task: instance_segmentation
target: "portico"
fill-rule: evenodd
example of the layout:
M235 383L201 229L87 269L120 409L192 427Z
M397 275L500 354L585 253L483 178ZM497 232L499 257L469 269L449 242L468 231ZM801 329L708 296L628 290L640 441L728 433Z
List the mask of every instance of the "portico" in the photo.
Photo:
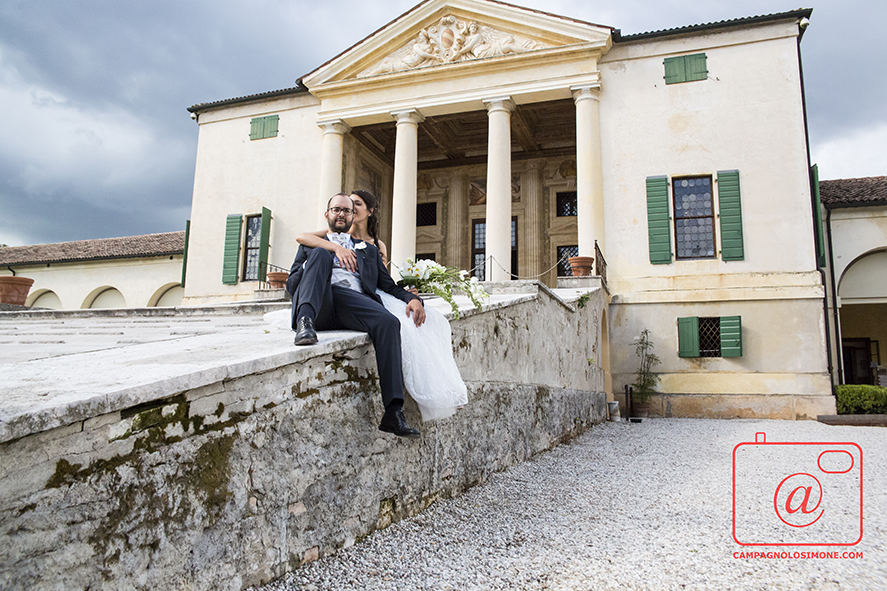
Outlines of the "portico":
M471 2L472 13L430 1L361 42L300 80L320 102L317 124L324 130L318 201L324 205L331 194L355 187L343 185L347 176L343 142L347 135L380 161L379 175L390 177L391 203L382 212L384 235L390 237L389 258L396 266L419 254L433 254L438 261L465 269L482 265L482 279L497 281L541 274L559 259L542 248L548 225L543 222L543 167L563 168L562 163L573 160L565 186L576 191L576 215L572 241L577 254L593 256L595 239L603 246L603 203L599 98L601 90L597 61L611 46L611 29L522 9L520 25L502 20L501 7ZM416 205L443 183L446 196L446 233L437 232L442 244L433 244L435 236L417 226ZM482 191L482 197L472 201L468 194L473 189ZM485 205L479 217L476 205Z

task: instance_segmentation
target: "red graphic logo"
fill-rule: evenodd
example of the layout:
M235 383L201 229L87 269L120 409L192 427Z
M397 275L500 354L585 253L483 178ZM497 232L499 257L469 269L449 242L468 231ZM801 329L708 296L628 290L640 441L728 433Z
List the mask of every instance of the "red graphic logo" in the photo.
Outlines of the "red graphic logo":
M738 443L733 452L733 537L738 544L753 546L805 546L856 545L862 540L862 450L856 443L840 442L767 442L765 433L756 433L755 442Z

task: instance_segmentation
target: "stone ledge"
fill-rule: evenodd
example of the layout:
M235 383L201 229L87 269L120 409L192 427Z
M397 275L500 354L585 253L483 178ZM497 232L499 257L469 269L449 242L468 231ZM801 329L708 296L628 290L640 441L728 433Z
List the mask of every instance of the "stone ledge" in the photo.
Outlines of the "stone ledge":
M817 420L822 423L830 425L863 426L870 426L887 427L887 414L864 414L862 415L818 415Z

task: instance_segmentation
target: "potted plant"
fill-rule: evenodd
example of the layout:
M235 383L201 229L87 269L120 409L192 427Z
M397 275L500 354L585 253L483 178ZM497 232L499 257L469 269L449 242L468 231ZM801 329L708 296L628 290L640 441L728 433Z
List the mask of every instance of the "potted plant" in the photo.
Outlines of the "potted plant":
M644 329L634 342L639 363L638 368L635 373L635 381L632 385L633 389L632 398L633 416L647 417L649 413L650 399L655 392L660 380L660 376L651 369L662 362L653 351L654 344L650 338L648 329Z
M422 260L414 261L410 258L399 270L401 279L397 284L408 289L415 288L421 294L432 294L440 297L449 303L455 318L459 318L458 308L454 300L454 290L460 290L467 296L478 310L482 309L482 299L489 297L476 277L468 278L469 272L452 267L445 267L431 260Z

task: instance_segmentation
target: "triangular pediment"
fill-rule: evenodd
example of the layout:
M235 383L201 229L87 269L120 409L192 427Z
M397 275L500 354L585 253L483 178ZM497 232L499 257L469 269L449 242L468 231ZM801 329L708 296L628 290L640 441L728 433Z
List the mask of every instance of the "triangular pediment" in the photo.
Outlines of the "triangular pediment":
M372 78L427 68L452 66L494 58L508 57L571 46L592 44L605 50L611 45L611 28L490 0L426 0L303 78L303 83L310 89L329 83Z

